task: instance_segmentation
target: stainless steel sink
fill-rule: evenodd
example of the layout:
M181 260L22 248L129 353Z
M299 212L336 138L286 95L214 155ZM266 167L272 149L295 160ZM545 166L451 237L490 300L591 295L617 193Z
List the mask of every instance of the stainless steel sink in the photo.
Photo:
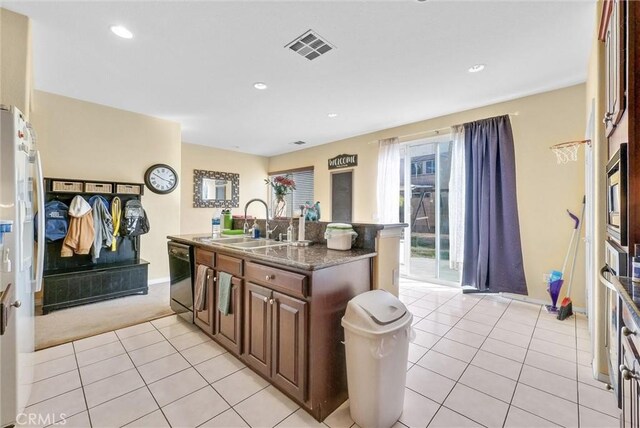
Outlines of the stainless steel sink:
M262 239L251 239L241 242L221 242L218 244L225 246L241 249L250 249L270 247L279 246L284 246L288 244L286 243L272 240Z
M216 244L233 248L242 249L246 249L261 248L287 245L287 243L282 242L269 239L269 240L263 238L255 239L247 236L237 237L222 237L214 238L207 236L193 238L197 241L212 244Z

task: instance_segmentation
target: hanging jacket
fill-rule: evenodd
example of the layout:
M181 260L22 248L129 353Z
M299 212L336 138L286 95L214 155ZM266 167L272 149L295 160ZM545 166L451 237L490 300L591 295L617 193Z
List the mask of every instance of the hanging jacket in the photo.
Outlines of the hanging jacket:
M53 242L62 239L66 236L68 229L68 206L64 203L58 200L52 200L44 204L45 225L44 236L47 242ZM40 232L37 227L38 223L36 220L34 223L36 236L35 237L36 241L38 240ZM36 217L40 214L40 210L36 215Z
M69 226L67 234L63 242L61 253L61 257L70 257L74 254L89 254L95 235L91 205L82 197L78 195L71 202L68 213L69 221Z
M113 224L112 217L109 211L109 203L103 196L97 195L89 198L89 203L92 208L93 222L95 233L91 253L94 264L100 256L101 249L104 247L110 247L113 241Z
M121 202L120 198L116 196L112 199L111 210L111 214L113 222L113 240L111 246L111 251L117 251L117 238L120 234L121 212Z

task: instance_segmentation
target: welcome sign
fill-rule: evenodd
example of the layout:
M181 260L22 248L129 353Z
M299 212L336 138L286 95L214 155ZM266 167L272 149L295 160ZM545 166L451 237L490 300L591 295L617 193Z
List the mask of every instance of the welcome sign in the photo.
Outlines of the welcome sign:
M357 162L358 156L357 154L342 154L328 160L328 170L336 169L340 168L353 167L357 166Z

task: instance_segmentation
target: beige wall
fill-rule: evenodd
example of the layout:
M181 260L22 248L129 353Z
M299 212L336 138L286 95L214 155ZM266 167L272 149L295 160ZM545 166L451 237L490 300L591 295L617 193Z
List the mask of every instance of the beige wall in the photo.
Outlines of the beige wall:
M428 135L429 131L479 119L517 112L511 119L514 134L516 157L518 200L526 277L531 298L549 300L542 274L561 267L571 234L571 223L565 212L567 208L579 213L584 189L583 148L578 162L558 166L548 146L565 141L583 139L585 127L585 84L562 89L380 131L271 158L269 164L269 171L282 170L311 165L315 166L315 198L320 201L327 219L331 214L330 181L327 159L342 153L359 154L359 164L354 171L354 222L372 222L376 217L375 185L377 168L377 150L376 141L383 138ZM575 286L572 292L576 307L584 307L584 287ZM584 284L584 263L580 258L576 267L575 284Z
M44 175L49 177L72 178L134 182L143 182L146 169L156 163L167 163L180 174L181 162L181 129L177 123L39 91L34 91L32 122L38 134L38 145L42 155ZM180 233L180 187L168 195L159 195L147 190L142 198L143 205L150 219L151 231L141 238L141 257L149 262L149 280L169 277L168 260L166 254L166 235Z
M205 146L183 143L181 150L182 154L181 207L181 233L185 234L194 233L211 233L211 218L216 208L193 208L193 170L198 169L238 173L240 182L239 208L232 208L232 214L241 214L247 201L253 198L260 198L266 200L267 190L264 180L267 176L268 159L264 157L223 150ZM248 212L253 215L261 218L265 217L264 205L252 204Z
M28 118L30 111L30 106L32 82L31 63L31 32L29 19L25 16L0 8L0 104L17 106Z

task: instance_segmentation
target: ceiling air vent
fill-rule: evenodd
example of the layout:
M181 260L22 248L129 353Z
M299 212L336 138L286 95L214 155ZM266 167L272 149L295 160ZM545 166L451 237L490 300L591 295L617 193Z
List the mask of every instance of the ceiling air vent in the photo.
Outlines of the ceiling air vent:
M300 141L296 141L291 144L298 145L304 145L307 143L303 141L298 140Z
M309 30L284 47L288 48L309 60L313 60L335 48L336 47L328 42L312 30Z

